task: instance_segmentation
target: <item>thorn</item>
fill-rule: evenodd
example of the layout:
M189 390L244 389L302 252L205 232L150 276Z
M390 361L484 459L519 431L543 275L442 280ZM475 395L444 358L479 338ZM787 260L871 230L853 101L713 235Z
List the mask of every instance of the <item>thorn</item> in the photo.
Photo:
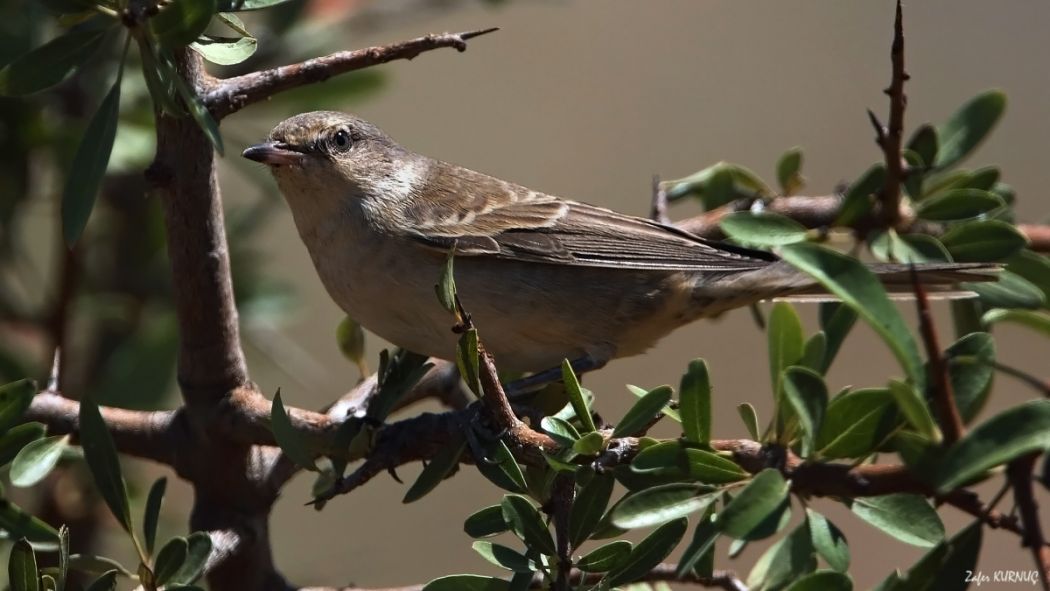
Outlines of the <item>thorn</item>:
M386 470L391 477L398 483L403 485L404 483L397 473L395 468L392 466Z
M500 30L500 27L492 27L488 28L461 33L458 36L465 41L474 38L484 35L492 33Z
M60 373L60 361L61 357L60 348L56 347L46 389L49 392L58 392L60 385L59 381Z
M870 121L876 133L876 141L880 146L885 142L886 134L886 128L881 123L875 113L871 109L867 109L867 113Z

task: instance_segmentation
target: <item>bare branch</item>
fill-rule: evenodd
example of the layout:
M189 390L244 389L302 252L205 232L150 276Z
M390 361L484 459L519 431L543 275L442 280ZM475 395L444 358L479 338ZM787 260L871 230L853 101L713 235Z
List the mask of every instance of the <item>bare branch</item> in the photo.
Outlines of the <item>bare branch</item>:
M164 209L167 249L174 280L172 286L179 329L178 378L184 399L190 404L215 402L232 390L248 383L248 373L240 343L238 317L234 299L224 221L214 150L194 119L160 114L157 118L157 153L146 174L148 182L159 196ZM182 75L193 85L199 86L204 73L200 55L187 48L174 52Z
M891 48L891 84L885 91L890 99L890 110L888 126L884 135L880 134L878 142L884 153L886 168L885 184L882 194L882 214L887 226L895 227L900 219L901 184L904 176L901 151L904 115L907 99L904 93L904 83L909 77L904 68L904 43L901 1L897 0L893 40Z
M433 34L384 46L377 46L358 50L338 52L298 63L243 75L214 82L203 96L203 100L216 119L221 119L251 104L265 100L278 93L301 86L322 82L337 75L370 67L397 60L410 60L422 53L441 48L454 48L461 52L466 50L467 40L499 30L490 28L460 33Z
M919 279L916 267L911 265L911 278L916 299L921 334L926 350L929 367L929 378L933 392L933 397L937 410L937 417L946 445L952 445L964 435L964 426L955 401L955 397L945 360L943 355L925 291Z
M112 435L118 451L133 456L152 460L171 466L175 461L175 454L183 443L175 430L177 413L173 411L138 411L109 407L100 407L101 413ZM26 420L44 423L51 434L73 434L75 441L79 434L79 402L66 398L55 392L41 392L35 396L25 415Z

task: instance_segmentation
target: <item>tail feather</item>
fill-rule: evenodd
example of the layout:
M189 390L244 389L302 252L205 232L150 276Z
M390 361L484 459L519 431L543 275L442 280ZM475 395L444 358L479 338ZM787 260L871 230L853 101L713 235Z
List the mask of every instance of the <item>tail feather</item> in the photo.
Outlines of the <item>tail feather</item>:
M818 302L836 300L824 287L807 274L782 261L778 261L758 270L744 272L713 282L700 281L694 289L697 296L719 302L708 311L714 313L763 300L770 300ZM996 281L1003 265L992 263L924 263L913 266L917 278L931 299L956 299L974 297L975 293L966 289L965 283ZM914 290L911 265L895 263L875 263L867 266L883 283L892 299L910 299L914 297Z

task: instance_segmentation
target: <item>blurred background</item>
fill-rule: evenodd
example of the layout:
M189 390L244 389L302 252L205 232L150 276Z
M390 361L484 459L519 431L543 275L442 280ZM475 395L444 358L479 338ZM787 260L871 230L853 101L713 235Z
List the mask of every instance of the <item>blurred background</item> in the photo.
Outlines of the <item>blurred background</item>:
M260 40L260 51L245 68L294 61L323 52L382 44L425 34L499 26L502 31L473 41L465 54L443 49L339 79L246 109L223 123L227 154L220 169L251 376L266 393L281 388L286 404L319 408L354 385L359 371L336 349L335 328L344 315L326 296L286 209L263 167L237 156L287 116L310 109L352 110L414 150L546 192L647 216L652 175L677 179L723 159L743 165L772 180L777 156L795 145L804 148L805 194L826 194L881 159L865 109L885 116L893 3L575 0L530 2L299 0L271 14L257 13L244 19ZM77 142L56 142L62 132L76 139L80 128L58 129L61 118L88 117L104 87L105 72L89 72L40 104L0 101L2 247L0 373L45 376L52 344L65 343L64 382L68 391L92 391L109 404L149 408L176 406L173 381L174 325L166 297L168 279L156 203L143 196L140 174L153 152L148 113L124 117L101 209L94 213L85 242L70 256L60 251L57 206L62 170ZM928 0L904 5L909 102L904 133L925 122L941 122L973 95L992 86L1005 90L1009 101L1004 121L967 165L997 164L1017 193L1021 220L1044 221L1050 210L1044 189L1050 179L1050 79L1040 59L1050 52L1050 5L1039 2L988 3L977 0ZM276 561L285 575L298 584L401 585L456 572L493 572L472 551L461 521L478 508L497 502L501 493L472 470L464 470L417 504L401 505L405 487L384 476L316 512L308 507L310 478L301 476L286 488L271 523ZM680 330L644 356L621 360L586 378L604 416L620 416L633 400L623 385L676 384L689 359L704 357L713 371L716 438L746 437L734 406L751 401L765 422L772 407L764 335L745 310ZM854 555L851 572L860 588L876 584L894 568L908 568L923 554L863 524L832 500L813 500L847 535ZM880 385L900 368L868 328L857 326L829 374L830 387ZM1020 368L1045 377L1047 352L1014 324L996 330L999 357ZM46 484L51 492L31 491L67 519L81 509L86 524L94 514L89 490L63 485L76 475L58 473ZM988 530L980 570L1033 569L1016 536ZM3 56L37 43L19 19L41 18L18 1L5 6ZM1001 375L983 417L1036 394ZM184 532L190 490L172 479L165 528ZM715 565L745 575L765 545L755 544L731 562L722 543ZM129 460L140 488L163 471ZM947 507L941 512L950 533L969 522L969 517ZM944 344L953 340L946 305L936 306ZM369 335L366 355L373 368L385 343ZM687 203L671 207L673 219L695 214L700 208ZM808 333L816 329L816 307L801 307ZM399 475L410 483L420 467L408 465Z

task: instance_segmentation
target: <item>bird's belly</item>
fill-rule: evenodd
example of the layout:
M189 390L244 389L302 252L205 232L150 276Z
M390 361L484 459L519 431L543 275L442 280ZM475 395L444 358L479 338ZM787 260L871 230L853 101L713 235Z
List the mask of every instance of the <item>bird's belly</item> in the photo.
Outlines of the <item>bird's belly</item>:
M462 257L455 259L454 276L461 301L477 327L480 338L502 371L539 371L559 365L562 359L575 359L587 355L602 359L640 353L671 330L672 326L639 326L658 319L660 306L667 303L666 274L513 262L484 258ZM438 302L434 286L440 282L445 263L441 255L409 243L371 243L348 245L336 250L346 255L339 261L330 256L313 258L329 294L344 311L370 331L400 347L434 357L451 359L455 357L457 336L451 329L456 320Z

